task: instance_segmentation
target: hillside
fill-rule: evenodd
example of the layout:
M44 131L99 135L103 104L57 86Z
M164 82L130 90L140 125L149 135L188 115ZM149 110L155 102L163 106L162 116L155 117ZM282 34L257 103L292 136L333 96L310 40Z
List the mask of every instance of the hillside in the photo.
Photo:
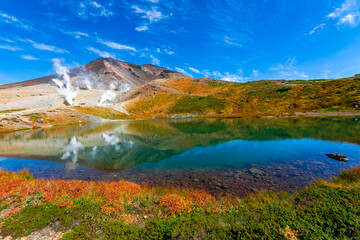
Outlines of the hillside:
M127 111L138 118L145 118L158 116L165 117L179 115L236 116L249 116L253 115L260 116L281 114L286 115L294 115L295 113L310 112L358 112L360 108L360 76L355 77L331 80L288 81L280 80L248 82L246 83L233 83L210 79L187 79L165 80L156 80L132 90L121 99Z
M70 70L70 77L73 78L87 73L96 74L100 77L102 81L110 82L114 82L118 85L123 83L127 83L133 87L139 86L155 79L191 78L183 74L161 67L149 64L141 65L133 64L121 61L111 58L99 58L84 65ZM26 81L11 84L1 85L0 89L6 89L20 87L32 86L42 84L53 84L52 79L56 78L56 74Z

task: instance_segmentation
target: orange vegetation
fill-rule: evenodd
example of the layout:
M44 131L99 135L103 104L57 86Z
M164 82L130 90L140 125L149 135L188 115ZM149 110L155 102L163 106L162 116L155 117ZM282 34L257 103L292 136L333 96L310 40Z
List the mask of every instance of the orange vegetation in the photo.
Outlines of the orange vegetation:
M189 212L193 209L203 206L216 208L216 201L215 197L203 191L189 190L178 190L170 189L166 190L162 189L160 193L158 189L142 187L134 183L123 181L107 183L108 182L99 182L72 180L71 181L34 179L28 172L24 171L18 173L4 172L0 172L0 200L9 199L9 203L13 205L16 213L18 204L29 200L30 199L36 204L50 203L59 206L67 208L71 207L75 201L85 199L102 203L101 211L108 214L119 214L124 208L124 204L132 203L136 206L140 208L138 202L147 196L153 196L152 200L154 205L151 209L158 209L161 216L163 210L171 215L182 211Z

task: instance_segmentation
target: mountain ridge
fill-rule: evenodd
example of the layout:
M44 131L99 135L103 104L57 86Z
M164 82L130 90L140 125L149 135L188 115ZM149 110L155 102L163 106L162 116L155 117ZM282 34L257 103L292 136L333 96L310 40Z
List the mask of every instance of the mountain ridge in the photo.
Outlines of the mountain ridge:
M123 83L127 83L133 87L137 87L153 80L158 79L192 78L191 77L175 71L173 71L163 67L159 67L151 64L146 64L140 65L117 60L110 57L108 58L99 58L92 61L79 67L71 69L69 72L71 78L75 77L84 71L90 71L102 77L108 81L114 81L120 84ZM19 82L4 85L0 85L0 89L6 89L20 87L32 86L42 84L52 84L52 79L56 78L58 74L53 74L47 76Z

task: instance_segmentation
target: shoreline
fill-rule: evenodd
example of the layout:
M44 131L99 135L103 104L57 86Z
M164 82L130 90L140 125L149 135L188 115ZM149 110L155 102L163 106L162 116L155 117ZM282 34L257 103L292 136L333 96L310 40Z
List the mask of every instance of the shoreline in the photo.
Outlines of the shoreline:
M41 113L34 112L38 109L26 109L16 112L16 111L8 113L0 114L0 122L5 119L9 123L6 125L0 123L0 134L18 131L30 130L48 128L58 126L82 124L93 123L127 121L137 121L161 119L185 119L224 118L269 118L297 118L320 117L345 117L360 116L360 112L297 112L293 114L286 113L282 113L270 115L259 113L240 113L236 114L196 115L179 114L165 117L159 116L161 117L139 118L111 119L107 119L88 114L75 109L75 111L68 113L69 108L45 108L46 113L58 111L64 111L69 116L65 122L53 122L55 121L50 119L51 123L43 121L43 118L35 117L35 119L26 119L27 123L21 122L19 124L16 119L20 119L23 121L25 116L30 116L21 114L23 112L29 112L35 116L37 115L42 116L42 114L46 115L45 112ZM62 118L66 118L66 116L62 116ZM54 116L56 119L58 116Z
M0 171L0 236L8 239L25 237L33 239L42 239L42 237L71 239L108 238L145 239L151 237L159 239L168 238L260 238L265 237L281 239L298 239L309 238L316 239L326 236L330 238L360 238L360 223L357 215L360 210L360 199L356 197L360 195L360 167L358 166L350 170L344 171L330 181L319 180L292 194L281 192L264 191L242 198L228 196L216 197L201 190L167 188L151 188L124 181L112 183L100 182L49 180L35 179L27 172L12 173ZM319 217L313 218L314 212Z

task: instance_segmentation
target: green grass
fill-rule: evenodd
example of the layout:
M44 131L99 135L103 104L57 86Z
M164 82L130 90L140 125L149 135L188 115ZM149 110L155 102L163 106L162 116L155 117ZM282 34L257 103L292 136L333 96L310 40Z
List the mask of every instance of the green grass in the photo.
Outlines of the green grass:
M183 95L176 101L175 105L170 108L169 112L172 113L205 113L211 111L213 111L217 113L221 113L222 110L227 106L227 102L223 99L216 98L212 96L208 96L204 97L193 95Z
M24 109L13 109L11 110L4 110L0 111L0 115L2 113L10 113L20 111L26 110Z
M111 108L102 107L98 106L77 106L72 108L80 111L84 113L99 117L106 119L116 120L119 119L123 119L127 117L127 115L123 113L118 111Z

